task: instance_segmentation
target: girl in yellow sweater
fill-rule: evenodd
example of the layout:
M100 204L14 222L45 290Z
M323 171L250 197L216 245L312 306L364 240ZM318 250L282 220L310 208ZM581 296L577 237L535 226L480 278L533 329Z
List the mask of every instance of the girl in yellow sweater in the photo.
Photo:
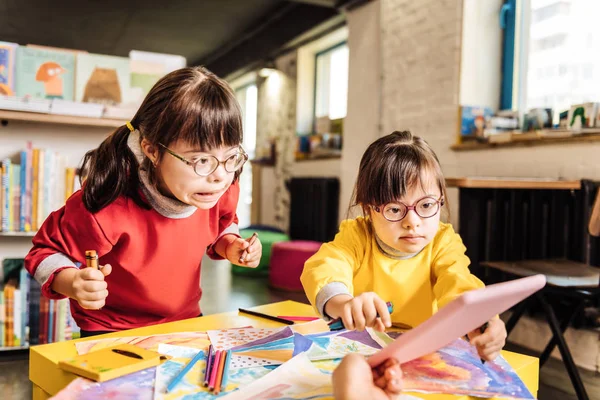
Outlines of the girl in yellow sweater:
M445 182L437 156L426 142L407 131L395 132L373 142L362 157L352 205L360 205L365 216L343 221L333 242L325 243L317 253L306 262L301 280L309 300L325 319L341 317L346 328L361 330L371 326L380 331L392 325L403 328L415 327L429 318L439 309L464 292L483 287L483 283L469 272L469 261L460 237L449 224L440 222L440 211L444 208L446 197ZM490 320L484 334L477 330L470 333L469 338L484 360L494 360L505 344L506 332L504 324L498 317ZM391 317L386 306L387 301L392 301L394 310Z

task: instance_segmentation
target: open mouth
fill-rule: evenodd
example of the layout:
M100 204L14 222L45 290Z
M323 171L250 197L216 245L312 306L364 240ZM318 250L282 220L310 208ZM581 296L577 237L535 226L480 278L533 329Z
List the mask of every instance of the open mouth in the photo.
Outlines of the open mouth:
M222 189L217 191L202 192L198 192L194 193L194 197L195 197L201 201L213 201L219 197L222 193Z

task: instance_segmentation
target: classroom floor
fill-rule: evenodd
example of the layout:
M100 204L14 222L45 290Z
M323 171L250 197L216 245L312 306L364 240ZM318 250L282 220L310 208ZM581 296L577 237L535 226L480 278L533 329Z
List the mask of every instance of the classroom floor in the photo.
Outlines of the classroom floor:
M290 293L272 290L267 288L267 279L231 276L228 263L205 263L203 267L202 285L204 289L202 304L202 310L204 314L209 314L233 310L239 307L247 307L290 299L298 301L307 302L302 293ZM0 355L0 397L4 400L19 400L31 398L31 384L28 379L28 359L27 352L7 352ZM538 398L542 400L576 400L566 371L558 360L551 359L541 371L540 378L541 382ZM598 374L584 370L580 371L590 399L600 399L600 380ZM508 344L507 349L527 353L527 351Z

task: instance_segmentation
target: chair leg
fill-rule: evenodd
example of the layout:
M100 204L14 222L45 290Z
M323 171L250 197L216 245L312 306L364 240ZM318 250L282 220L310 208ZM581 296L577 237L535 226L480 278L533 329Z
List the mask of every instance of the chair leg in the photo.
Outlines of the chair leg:
M574 319L581 311L585 307L586 302L583 298L577 306L575 311L561 321L560 326L560 331L563 336L567 328L572 323ZM542 353L539 358L540 368L546 363L550 356L556 345L556 341L554 336L553 336Z
M536 296L543 308L553 334L553 340L556 340L564 363L576 393L579 400L589 400L588 396L582 381L567 344L566 343L562 334L559 323L553 310L549 303L545 299L542 294L538 292Z
M534 300L534 296L524 300L518 304L513 313L509 319L506 324L507 338L511 332L514 328L519 320Z

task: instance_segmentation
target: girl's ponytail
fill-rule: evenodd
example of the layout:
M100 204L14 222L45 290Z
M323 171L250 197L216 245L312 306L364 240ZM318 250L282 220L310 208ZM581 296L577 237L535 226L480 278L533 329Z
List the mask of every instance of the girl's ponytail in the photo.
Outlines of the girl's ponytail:
M104 140L98 148L87 152L84 157L80 174L80 178L82 182L83 202L87 210L92 213L96 213L114 201L122 194L133 199L135 203L145 208L151 207L143 201L139 192L138 162L127 144L130 131L125 124L115 130L108 138Z

